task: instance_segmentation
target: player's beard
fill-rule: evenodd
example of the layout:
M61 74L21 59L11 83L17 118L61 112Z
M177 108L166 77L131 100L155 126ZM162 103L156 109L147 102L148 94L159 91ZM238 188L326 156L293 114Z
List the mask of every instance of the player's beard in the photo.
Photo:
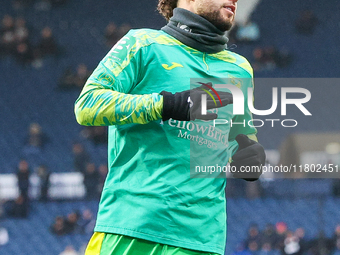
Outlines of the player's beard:
M224 32L230 30L233 24L234 17L227 19L229 18L224 17L221 11L223 7L215 7L210 4L203 4L199 6L197 10L197 14L204 18L214 25L215 27Z

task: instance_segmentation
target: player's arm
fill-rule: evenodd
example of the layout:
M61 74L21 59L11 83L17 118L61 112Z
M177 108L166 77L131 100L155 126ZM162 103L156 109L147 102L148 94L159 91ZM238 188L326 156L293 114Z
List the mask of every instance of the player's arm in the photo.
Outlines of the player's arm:
M162 118L163 97L157 93L142 95L133 95L128 93L138 84L138 78L142 68L140 56L141 46L132 34L129 33L117 43L99 64L87 81L80 95L75 103L75 115L78 123L82 125L91 126L99 126L120 125L134 123L145 124Z
M248 181L252 181L257 180L262 173L262 167L265 163L266 158L263 146L259 143L256 136L257 130L253 125L253 118L248 106L248 95L249 94L245 93L244 107L245 111L244 115L237 115L232 119L233 124L230 131L229 138L229 151L232 155L231 162L231 166L236 168L239 172L233 175L236 178L240 178L244 179ZM240 171L242 167L257 167L258 171L257 173L245 173ZM253 81L249 79L250 84L253 88Z
M141 124L145 124L160 119L162 115L162 107L163 101L162 96L156 93L144 95L133 95L116 91L111 88L104 87L101 81L94 82L93 80L89 80L86 84L81 94L77 100L75 106L75 113L78 124L89 126L102 126L130 124L132 123ZM105 75L103 74L100 79Z

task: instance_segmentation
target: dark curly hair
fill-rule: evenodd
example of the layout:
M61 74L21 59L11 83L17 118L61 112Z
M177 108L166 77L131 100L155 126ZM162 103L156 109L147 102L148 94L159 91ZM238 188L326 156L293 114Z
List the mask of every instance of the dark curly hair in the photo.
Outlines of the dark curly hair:
M178 0L159 0L159 2L157 8L157 9L162 16L168 21L173 15L173 9L177 7L177 4Z

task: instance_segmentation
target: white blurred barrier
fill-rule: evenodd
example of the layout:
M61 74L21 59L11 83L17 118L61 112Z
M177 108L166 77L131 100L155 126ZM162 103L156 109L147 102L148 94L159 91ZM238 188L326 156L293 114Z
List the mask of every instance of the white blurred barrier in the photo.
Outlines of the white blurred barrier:
M68 199L83 198L85 195L85 188L83 184L83 175L80 173L52 173L50 177L50 185L48 195L51 199ZM0 199L9 200L15 199L19 195L19 191L18 187L17 178L15 174L0 174ZM40 197L40 180L38 176L33 173L30 177L30 185L29 196L33 199Z

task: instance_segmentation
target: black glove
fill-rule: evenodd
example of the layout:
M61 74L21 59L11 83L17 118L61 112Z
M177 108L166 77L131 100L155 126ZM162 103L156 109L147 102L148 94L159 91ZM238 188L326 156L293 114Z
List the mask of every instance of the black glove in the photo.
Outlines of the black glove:
M201 97L202 93L207 95L207 109L219 108L233 103L233 98L231 93L217 91L218 96L213 92L210 94L213 95L214 99L210 98L212 97L205 91L212 91L207 87L213 85L211 83L207 83L208 86L203 85L197 88L173 94L169 92L163 91L159 94L163 95L163 112L162 119L167 120L171 118L175 120L188 121L197 119L206 120L212 120L217 118L217 114L207 112L207 115L201 115L201 108L202 102ZM221 101L217 98L220 97ZM216 106L215 101L217 104Z
M257 142L250 139L245 134L240 134L235 138L239 145L239 148L232 158L231 168L236 168L237 171L233 175L234 178L239 178L243 179L247 181L254 181L258 179L262 173L262 167L265 163L266 157L264 149L262 145ZM254 171L255 172L241 172L241 166L255 166L257 167L252 169L258 169L258 172Z

